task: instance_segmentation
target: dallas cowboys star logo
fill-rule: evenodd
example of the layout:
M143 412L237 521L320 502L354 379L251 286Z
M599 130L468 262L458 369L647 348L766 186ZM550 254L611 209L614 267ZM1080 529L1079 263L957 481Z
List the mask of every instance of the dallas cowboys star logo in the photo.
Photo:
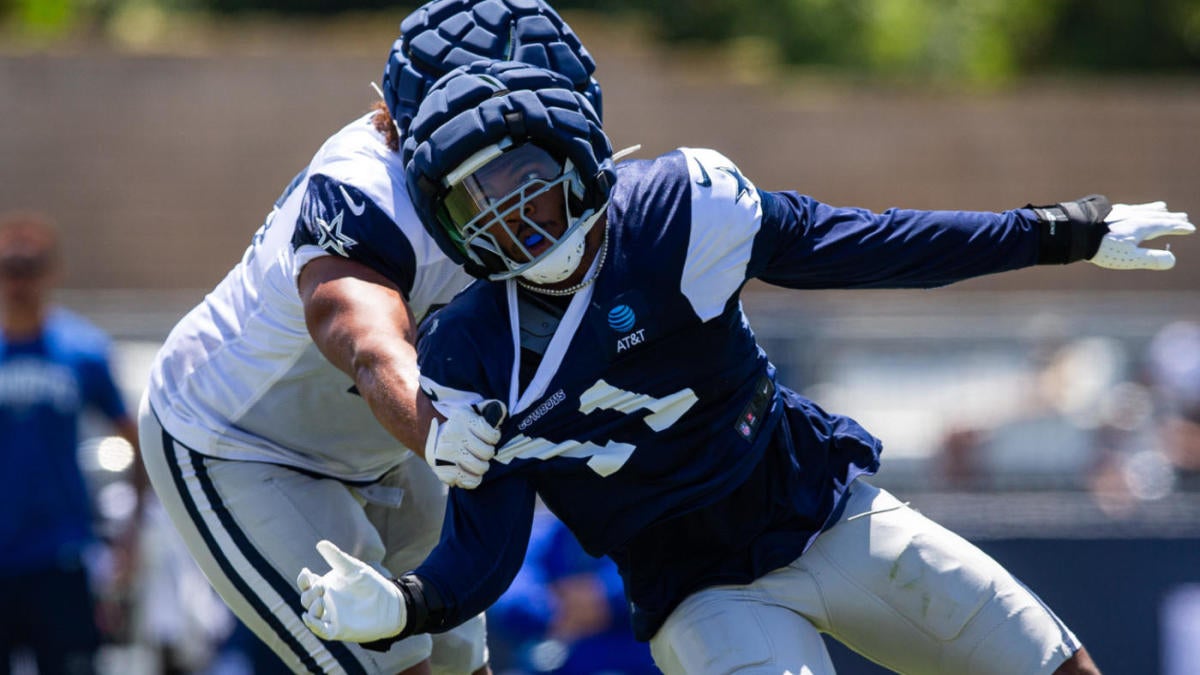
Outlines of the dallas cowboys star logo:
M344 211L339 211L331 222L327 222L323 219L316 217L316 224L319 230L319 238L317 245L322 248L343 257L348 257L347 249L351 248L359 242L342 233Z
M752 185L736 168L730 167L716 167L716 170L724 172L730 175L737 183L738 191L734 202L738 202L744 194L749 196Z

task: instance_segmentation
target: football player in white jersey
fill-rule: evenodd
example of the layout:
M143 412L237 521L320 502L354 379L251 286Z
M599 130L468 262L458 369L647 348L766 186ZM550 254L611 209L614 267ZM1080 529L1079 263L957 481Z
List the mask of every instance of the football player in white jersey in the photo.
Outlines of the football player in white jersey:
M405 19L383 75L383 102L330 137L279 198L240 261L211 293L175 326L156 358L138 422L151 482L209 580L242 621L294 671L318 673L467 673L488 670L482 614L435 641L424 635L373 651L356 644L317 640L301 621L303 610L291 583L298 569L320 563L313 545L328 538L388 576L415 568L436 542L444 513L445 485L475 485L485 466L470 450L490 453L499 411L494 405L488 419L471 410L441 419L418 391L415 344L416 323L433 308L448 302L471 278L424 231L410 205L398 150L402 132L429 83L450 68L485 56L520 59L560 71L599 106L593 59L562 19L541 0L435 0ZM440 440L443 456L423 453L427 435Z
M386 580L327 541L319 544L331 570L321 575L303 569L297 580L308 623L322 637L377 641L451 629L494 601L519 570L538 496L569 527L590 554L611 556L623 577L636 637L649 641L657 665L670 675L833 673L821 632L897 672L991 675L1096 675L1097 668L1077 637L1027 588L983 552L864 480L878 470L882 443L852 419L827 412L780 382L742 312L738 294L750 278L793 289L928 287L1004 270L1085 260L1112 269L1168 269L1175 263L1171 252L1138 247L1143 240L1195 231L1185 214L1168 212L1165 204L1111 205L1103 196L1002 212L889 210L882 213L829 206L801 193L758 190L730 159L713 150L683 148L651 160L615 163L598 116L561 75L517 63L475 64L446 75L428 92L403 146L409 190L422 221L445 251L481 279L421 326L421 385L441 412L450 415L486 399L501 399L509 410L491 466L476 489L452 489L442 540L421 566L398 579Z

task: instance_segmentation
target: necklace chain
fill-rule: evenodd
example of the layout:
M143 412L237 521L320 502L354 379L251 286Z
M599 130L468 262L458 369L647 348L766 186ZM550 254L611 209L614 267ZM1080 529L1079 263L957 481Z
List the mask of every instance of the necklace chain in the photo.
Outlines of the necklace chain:
M551 289L529 283L520 277L516 277L517 283L526 290L543 295L560 297L574 294L592 284L599 275L606 259L608 239L608 231L606 226L604 237L595 268L595 273L573 286L563 289Z

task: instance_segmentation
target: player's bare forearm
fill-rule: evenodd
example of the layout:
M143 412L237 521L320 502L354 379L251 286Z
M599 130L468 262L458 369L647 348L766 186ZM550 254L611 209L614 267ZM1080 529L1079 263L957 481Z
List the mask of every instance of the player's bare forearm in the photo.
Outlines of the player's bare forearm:
M362 264L342 258L328 256L313 260L302 270L298 282L309 333L325 358L352 378L359 392L384 428L413 451L421 455L433 408L419 390L415 344L416 330L414 317L399 290L386 278Z
M415 351L405 342L405 348L394 349L391 345L376 350L369 346L357 352L349 371L355 379L356 385L377 419L391 434L419 455L423 456L424 443L433 409L419 390Z

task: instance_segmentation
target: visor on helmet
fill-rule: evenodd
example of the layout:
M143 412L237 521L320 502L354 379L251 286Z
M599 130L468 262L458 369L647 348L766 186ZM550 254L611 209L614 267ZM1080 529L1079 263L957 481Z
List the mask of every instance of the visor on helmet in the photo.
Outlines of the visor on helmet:
M490 278L498 280L520 275L554 250L576 227L570 216L570 186L578 182L574 170L538 146L523 144L497 154L497 148L467 162L455 174L469 173L448 186L441 202L440 216L450 237L462 252L489 270ZM569 207L562 215L567 221L567 230L556 236L532 218L527 209L531 201L555 188L564 189L564 201ZM517 250L514 256L505 252L497 238L504 235L513 241ZM540 246L545 240L551 243L535 256L531 250ZM481 167L469 170L479 160L484 160Z

